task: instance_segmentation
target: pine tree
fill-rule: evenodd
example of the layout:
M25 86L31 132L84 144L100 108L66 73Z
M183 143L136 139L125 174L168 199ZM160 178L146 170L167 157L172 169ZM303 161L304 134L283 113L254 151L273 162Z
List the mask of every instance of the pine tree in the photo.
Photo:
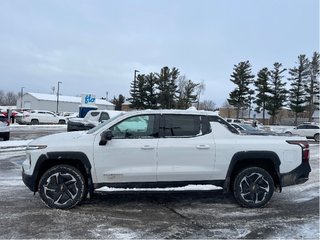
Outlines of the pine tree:
M176 96L177 88L176 82L179 75L179 70L176 68L172 68L172 70L166 66L161 69L160 74L157 74L158 78L158 91L159 89L158 97L158 101L161 107L161 108L168 109L173 108L175 105Z
M237 85L237 86L229 95L230 98L228 100L229 104L237 108L237 118L239 118L240 109L241 109L248 106L249 86L253 81L254 76L251 71L251 65L248 60L244 62L241 62L237 65L234 66L233 73L232 73L230 81Z
M127 99L131 102L131 107L137 109L145 109L146 107L145 102L146 98L145 85L145 76L144 74L140 74L136 76L136 81L134 81L131 85L131 90L130 95L131 93L131 98Z
M186 82L185 80L183 86L179 86L183 88L178 91L179 95L177 104L177 108L180 109L186 109L192 106L192 103L195 103L197 99L198 95L196 91L199 84L194 83L190 80L187 80Z
M256 99L254 102L257 106L255 109L255 111L259 113L262 111L263 117L263 123L265 123L265 119L266 105L269 99L268 92L270 92L270 87L269 89L268 83L270 79L270 73L268 69L269 68L264 68L260 70L257 75L257 80L254 81L254 84L256 88L257 96L256 94Z
M309 120L311 123L313 112L318 109L319 109L319 89L320 85L319 82L320 66L319 57L319 53L315 52L314 53L311 60L309 68L309 78L306 87L308 107Z
M157 82L158 80L155 74L153 73L149 73L149 74L145 76L145 86L144 88L146 96L145 97L145 104L147 109L156 109L157 107Z
M282 64L277 62L275 63L274 64L274 69L270 71L270 91L269 89L270 96L268 101L266 105L266 109L271 116L272 118L271 123L274 124L275 122L275 118L279 111L284 105L287 99L287 91L285 88L286 83L284 83L280 80L283 78L283 73L287 70L285 69L280 69L282 68Z
M291 87L289 91L289 95L290 107L293 112L295 112L295 124L297 124L297 122L298 114L302 112L306 109L306 104L307 100L306 95L307 95L306 88L307 80L309 76L309 62L305 55L302 55L298 56L298 66L297 66L288 70L291 77L287 79L291 81Z

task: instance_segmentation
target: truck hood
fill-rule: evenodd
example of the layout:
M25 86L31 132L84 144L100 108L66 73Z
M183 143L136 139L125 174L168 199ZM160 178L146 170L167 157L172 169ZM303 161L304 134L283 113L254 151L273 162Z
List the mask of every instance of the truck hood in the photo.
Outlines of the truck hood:
M28 144L28 146L31 145L62 145L66 143L73 142L79 139L83 136L86 135L86 131L76 131L78 132L73 132L59 133L46 136L38 138L32 141Z

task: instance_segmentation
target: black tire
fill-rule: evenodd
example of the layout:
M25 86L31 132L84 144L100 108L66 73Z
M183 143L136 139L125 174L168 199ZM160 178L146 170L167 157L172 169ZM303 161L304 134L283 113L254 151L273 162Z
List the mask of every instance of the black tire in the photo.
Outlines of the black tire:
M274 182L272 178L269 173L265 170L261 168L257 167L250 167L241 171L235 178L233 187L234 191L234 196L240 205L250 208L259 208L264 206L268 203L272 196L274 192Z
M39 194L42 200L46 206L50 208L63 209L69 209L75 206L82 201L85 196L86 190L86 186L84 178L80 171L74 167L69 165L58 165L51 168L44 173L41 178L39 182Z
M314 138L316 142L319 142L319 133L318 133L314 135Z
M31 121L31 125L39 125L39 120L35 119L32 119Z
M59 122L57 123L62 124L66 124L66 121L64 120L59 120Z

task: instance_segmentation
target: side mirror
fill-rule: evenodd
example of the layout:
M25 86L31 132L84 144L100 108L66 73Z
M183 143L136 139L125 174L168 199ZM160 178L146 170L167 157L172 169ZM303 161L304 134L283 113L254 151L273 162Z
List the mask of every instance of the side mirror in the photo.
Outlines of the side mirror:
M107 130L103 132L102 131L101 138L99 144L101 146L106 145L108 141L110 141L111 140L113 136L111 130L107 129L109 130Z

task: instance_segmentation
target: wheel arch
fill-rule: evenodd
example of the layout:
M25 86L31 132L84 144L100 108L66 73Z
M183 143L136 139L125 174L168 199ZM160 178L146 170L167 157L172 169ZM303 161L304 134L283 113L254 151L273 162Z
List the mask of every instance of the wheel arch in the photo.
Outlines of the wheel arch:
M262 168L268 172L272 176L275 186L275 188L281 191L280 174L280 166L281 162L278 156L275 152L269 151L244 151L242 152L238 152L234 154L231 160L226 176L223 188L225 192L229 192L232 186L235 176L242 170L247 167L258 167Z
M93 185L91 171L92 166L88 158L85 153L79 152L49 152L40 156L35 167L34 172L37 174L34 177L33 191L36 192L38 191L38 186L41 176L50 168L57 165L64 164L72 166L78 169L83 175L86 181L87 186L90 193L94 192L93 191Z

